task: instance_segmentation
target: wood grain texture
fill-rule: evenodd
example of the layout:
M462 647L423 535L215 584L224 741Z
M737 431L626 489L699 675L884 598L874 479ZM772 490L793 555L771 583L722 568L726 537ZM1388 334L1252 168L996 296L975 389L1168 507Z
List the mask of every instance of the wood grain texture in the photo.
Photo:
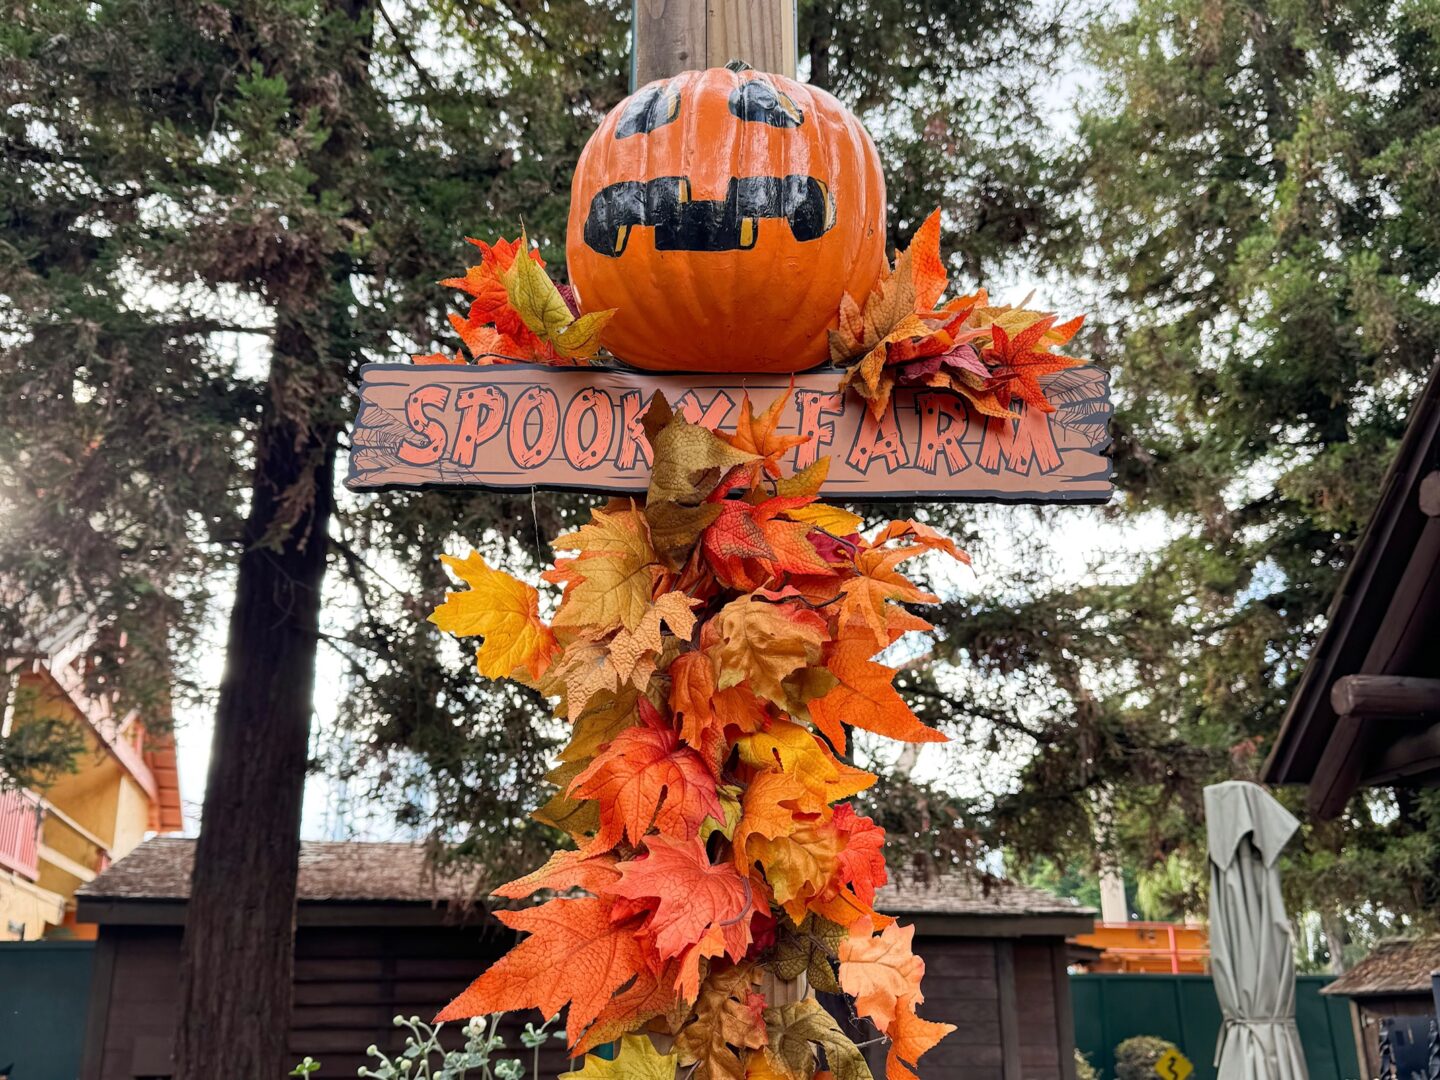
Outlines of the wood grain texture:
M632 39L632 89L685 70L723 66L731 60L741 60L759 70L794 78L797 68L796 10L793 0L686 0L635 0Z
M537 365L433 366L368 365L363 372L347 485L356 491L399 487L466 486L497 489L535 488L642 494L648 485L649 451L638 418L658 390L691 421L732 431L747 393L757 414L783 396L780 431L812 435L811 441L784 456L786 468L803 468L822 455L831 459L823 496L840 500L932 498L995 502L1098 503L1112 494L1108 425L1111 413L1107 373L1090 365L1042 379L1057 411L1047 414L1019 406L1013 420L986 419L953 393L901 389L881 421L871 419L861 399L837 395L835 371L782 375L658 374L595 368L549 368Z
M709 67L723 66L732 60L741 60L759 70L792 78L796 77L797 61L794 0L711 0L708 11L706 56Z
M1424 715L1440 715L1440 679L1395 675L1356 674L1344 676L1336 681L1331 690L1332 706L1338 714L1350 714L1367 717L1400 717Z
M707 6L705 0L635 0L632 40L632 90L653 81L682 71L706 66Z
M1000 1011L999 1031L1002 1054L1002 1080L1023 1080L1020 1047L1020 1021L1018 1007L1014 945L1013 941L1005 939L995 942L995 953Z
M295 1062L308 1054L322 1061L320 1080L354 1077L370 1042L392 1054L400 1049L401 1037L390 1021L395 1014L429 1016L514 943L508 930L456 926L398 927L391 923L394 905L372 905L370 922L355 926L299 925L295 953L295 1004L286 1038ZM1063 937L970 938L961 934L916 938L914 949L926 962L924 1017L959 1026L919 1063L920 1080L1002 1080L1019 1075L1025 1080L1050 1080L1056 1074L1035 1055L1041 1047L1065 1061L1073 1054L1073 1039L1051 978L1066 984ZM163 1057L173 1036L181 925L143 926L107 924L102 928L99 957L110 954L100 985L92 988L91 1016L101 1013L104 1022L92 1027L83 1080L136 1080L135 1069L138 1054ZM849 1037L862 1042L876 1035L868 1021L857 1020L850 1002L832 995L818 995ZM571 1067L561 1041L550 1040L543 1049L538 1080L551 1080ZM535 1013L507 1015L501 1029L514 1053L528 1060L528 1052L518 1051L518 1028ZM883 1076L884 1044L865 1047L878 1079ZM800 980L774 989L777 1000L805 992ZM1021 1065L1028 1053L1036 1066ZM1058 957L1048 969L1044 957Z

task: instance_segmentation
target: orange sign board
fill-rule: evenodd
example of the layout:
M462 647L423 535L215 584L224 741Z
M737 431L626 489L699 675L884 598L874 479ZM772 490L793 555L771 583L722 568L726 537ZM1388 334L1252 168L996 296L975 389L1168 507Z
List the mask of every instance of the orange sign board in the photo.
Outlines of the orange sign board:
M430 366L374 364L364 367L347 484L356 490L447 485L513 489L531 487L642 494L648 482L652 454L639 421L654 393L662 390L677 412L704 426L732 430L747 392L757 414L783 394L781 430L812 437L787 455L787 464L801 469L822 455L832 458L823 497L856 500L933 498L1001 502L1104 503L1112 492L1108 426L1111 413L1107 373L1093 365L1070 369L1041 380L1056 411L1048 414L1016 403L1012 419L984 417L953 391L899 388L889 409L877 420L857 396L839 394L833 369L791 376L732 373L663 374L603 368L560 368L531 364Z

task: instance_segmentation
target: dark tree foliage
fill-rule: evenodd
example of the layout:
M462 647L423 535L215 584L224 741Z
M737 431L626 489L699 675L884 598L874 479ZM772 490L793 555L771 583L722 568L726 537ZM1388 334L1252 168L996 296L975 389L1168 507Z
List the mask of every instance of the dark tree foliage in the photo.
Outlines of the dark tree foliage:
M1116 369L1118 520L1151 540L1084 588L1055 593L1036 574L1020 604L984 597L948 605L941 618L947 657L981 670L979 719L936 697L931 715L981 739L1003 729L1034 747L1013 788L975 807L988 838L1024 858L1040 853L1091 863L1096 837L1141 870L1181 853L1197 871L1204 867L1200 788L1210 781L1256 774L1379 488L1418 386L1440 352L1440 235L1431 205L1440 174L1440 26L1432 4L1142 0L1089 32L1088 54L1103 81L1084 103L1077 151L1052 188L1073 193L1073 226L1047 235L1044 249L1099 289L1105 333L1093 345ZM1320 911L1433 912L1440 872L1435 798L1357 796L1342 823L1307 829L1288 877L1296 902ZM1179 905L1196 910L1203 873L1191 873Z
M945 207L942 248L953 253L966 274L977 281L1027 250L1038 236L1053 231L1057 205L1046 188L1045 136L1037 75L1055 64L1064 40L1064 28L1047 6L1023 0L979 0L965 4L936 0L800 0L799 35L803 77L832 92L857 111L875 137L884 163L890 199L890 240L902 244L936 205Z
M428 346L450 300L433 282L464 264L463 235L514 234L523 215L551 255L560 251L569 169L586 131L623 92L621 4L476 4L382 7L373 0L183 3L157 0L12 4L1 21L0 287L5 323L0 338L0 570L6 655L23 655L38 620L79 614L104 629L115 674L133 694L161 692L169 663L185 678L216 588L232 581L235 593L187 941L178 1071L187 1077L283 1073L296 843L320 635L358 671L355 716L386 719L373 741L436 750L438 730L489 748L503 760L454 766L450 782L469 794L455 809L491 825L522 824L546 745L526 709L456 682L433 657L439 641L416 620L441 588L435 553L467 539L515 562L535 557L534 548L504 550L512 532L531 536L532 500L417 495L389 500L336 499L335 475L358 364ZM514 847L517 831L496 825L497 847ZM11 744L7 767L39 752ZM539 527L552 534L559 505L548 505ZM398 595L386 583L389 566L400 566Z

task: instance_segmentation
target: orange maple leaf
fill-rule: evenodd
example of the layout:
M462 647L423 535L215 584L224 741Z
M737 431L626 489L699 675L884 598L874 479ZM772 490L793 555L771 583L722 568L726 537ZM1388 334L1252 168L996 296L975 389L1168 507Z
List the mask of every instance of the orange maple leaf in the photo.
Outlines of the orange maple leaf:
M869 921L862 919L851 926L849 936L839 947L839 978L842 988L854 998L857 1012L873 1021L882 1032L890 1029L902 1004L923 1002L920 985L925 968L923 960L912 952L914 927L892 924L876 936Z
M809 441L809 437L801 434L783 435L778 432L780 416L790 394L779 394L759 417L755 417L747 391L742 400L741 410L734 434L716 433L735 448L757 455L760 460L752 465L752 484L762 470L772 477L781 477L779 459L785 452ZM791 388L793 392L794 382L792 377Z
M872 547L878 547L893 539L911 540L929 550L940 550L968 566L971 562L970 556L956 545L953 539L940 533L932 527L912 520L891 520L871 541Z
M645 925L661 958L680 960L677 989L684 1000L693 1000L699 989L701 960L724 953L732 960L741 960L751 944L751 921L756 909L753 885L729 863L711 865L704 844L697 838L678 840L657 836L645 839L645 857L619 864L620 880L607 886L605 894L640 902L652 912Z
M616 857L610 853L596 854L573 850L562 850L554 853L544 865L531 873L495 888L491 894L496 897L519 899L528 897L541 890L560 891L578 887L595 895L620 878Z
M924 549L918 545L897 548L869 548L858 551L853 562L857 574L841 583L838 621L842 632L856 624L862 625L869 630L878 645L889 645L887 630L887 611L892 600L916 603L935 603L939 598L918 588L895 569L900 563L920 553Z
M440 285L460 290L473 298L466 317L451 314L450 322L474 357L494 351L520 359L558 360L550 345L533 333L512 305L501 274L511 269L520 253L527 246L521 237L509 242L503 238L492 244L472 238L466 238L482 252L480 263L468 268L464 276L441 280ZM540 267L546 265L538 250L529 247L528 256Z
M843 839L833 825L828 808L821 814L807 810L813 797L794 776L781 772L763 771L751 779L743 798L741 819L735 830L734 849L737 862L747 869L758 863L777 901L797 925L805 917L807 901L823 893L835 873Z
M567 1034L572 1047L619 987L656 965L641 936L636 936L641 920L612 921L613 901L601 898L556 899L531 909L495 912L495 917L507 926L529 934L435 1016L435 1023L505 1012L537 1008L548 1019L568 1005Z
M917 1015L912 1005L906 1004L898 1009L895 1022L889 1030L890 1044L887 1054L886 1080L918 1080L917 1075L905 1066L905 1061L914 1066L920 1057L956 1029L954 1025L924 1020Z
M675 989L679 964L673 961L658 970L644 969L637 974L634 982L611 999L602 1009L573 1050L575 1056L588 1053L595 1048L641 1028L647 1021L667 1013L676 1005L678 995Z
M792 601L773 602L760 594L752 593L730 602L712 619L719 641L711 651L718 687L723 689L745 682L754 694L783 707L788 699L782 682L792 672L819 659L821 648L828 635L825 619Z
M814 500L808 497L775 497L756 504L727 500L722 503L720 515L702 534L702 551L720 582L729 587L745 591L757 589L785 574L830 575L835 571L809 540L814 526L802 521L780 520L778 515L803 508Z
M737 685L721 690L716 688L714 667L708 651L686 651L677 656L668 670L671 680L671 708L680 723L681 739L709 756L712 750L717 754L716 770L718 775L718 758L728 751L727 737L757 730L768 721L766 707L746 685ZM719 642L713 632L701 641L709 650Z
M847 724L901 741L916 743L949 741L945 735L921 723L893 686L895 670L870 659L877 647L867 636L843 637L826 648L825 665L840 682L832 691L808 704L812 719L839 753L844 751L846 740L843 724Z
M694 836L707 816L723 820L723 809L718 799L715 778L699 753L680 744L678 734L647 699L638 700L642 724L621 732L572 783L567 794L572 798L597 800L601 826L589 851L609 850L625 838L637 845L653 825L660 833L684 839Z

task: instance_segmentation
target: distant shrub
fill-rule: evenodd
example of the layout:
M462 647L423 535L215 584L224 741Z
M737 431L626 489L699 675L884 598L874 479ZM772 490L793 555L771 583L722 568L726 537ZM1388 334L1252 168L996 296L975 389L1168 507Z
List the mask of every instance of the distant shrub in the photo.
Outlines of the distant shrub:
M1161 1038L1149 1036L1138 1036L1123 1041L1116 1047L1115 1056L1116 1080L1156 1080L1154 1066L1165 1053L1176 1048L1173 1044Z
M1076 1080L1100 1080L1100 1073L1090 1062L1088 1058L1078 1049L1074 1050Z

